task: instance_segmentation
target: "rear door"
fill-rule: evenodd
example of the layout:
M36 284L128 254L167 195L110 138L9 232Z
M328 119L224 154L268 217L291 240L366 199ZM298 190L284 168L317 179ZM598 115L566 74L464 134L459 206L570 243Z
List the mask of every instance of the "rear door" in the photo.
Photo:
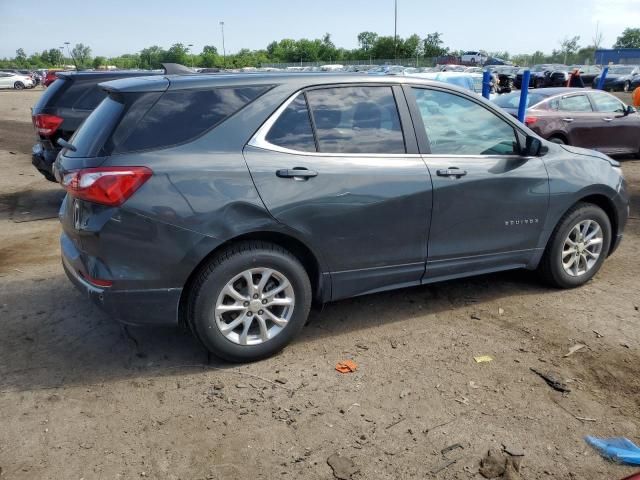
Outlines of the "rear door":
M593 107L586 93L578 93L563 95L552 99L549 103L550 109L558 112L558 117L556 120L559 129L567 135L570 144L576 146L586 148L594 148L599 145L599 137L602 133L603 126L599 115L593 111Z
M8 88L12 86L10 80L10 76L9 74L4 72L0 72L0 88Z
M507 268L526 266L536 253L547 213L549 198L548 175L542 158L520 156L518 133L513 124L475 98L433 87L406 87L407 95L413 95L412 113L423 157L432 175L434 198L425 279L440 279Z
M594 91L590 94L596 110L601 127L602 134L598 136L603 148L607 153L637 153L640 149L640 116L636 113L628 114L626 111L626 105L615 97L607 93Z
M245 156L258 191L271 214L319 253L330 270L333 300L392 287L419 284L424 271L432 197L431 181L428 170L418 152L406 102L401 87L375 84L361 85L348 84L315 88L293 95L265 124L245 149Z

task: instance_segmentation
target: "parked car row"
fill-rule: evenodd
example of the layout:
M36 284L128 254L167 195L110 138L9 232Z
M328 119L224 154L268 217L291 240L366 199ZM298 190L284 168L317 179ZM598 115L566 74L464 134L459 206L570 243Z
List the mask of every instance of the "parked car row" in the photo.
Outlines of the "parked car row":
M537 269L550 284L564 288L578 287L591 279L620 242L628 213L628 192L618 163L601 153L548 142L499 107L468 90L410 75L384 75L265 73L248 75L161 75L122 78L101 83L101 94L80 88L83 73L71 82L64 74L49 89L33 114L51 114L45 109L57 94L77 99L70 105L103 99L71 137L63 133L52 173L68 192L60 209L62 263L70 281L116 319L134 324L187 326L212 353L232 361L252 361L274 354L292 340L304 325L312 305L379 291L514 268ZM63 121L52 122L64 132Z

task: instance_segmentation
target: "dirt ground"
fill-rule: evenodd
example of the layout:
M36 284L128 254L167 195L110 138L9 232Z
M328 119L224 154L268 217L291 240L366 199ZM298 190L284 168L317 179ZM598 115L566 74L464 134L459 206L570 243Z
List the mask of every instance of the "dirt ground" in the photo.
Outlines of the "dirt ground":
M248 365L229 365L212 358L185 332L168 329L123 328L92 305L66 280L59 262L57 207L63 193L33 169L28 155L33 139L29 110L40 91L0 92L0 393L0 479L212 479L335 478L327 459L337 452L345 459L352 479L480 479L479 462L489 448L522 450L522 479L621 479L635 470L608 462L583 442L584 435L623 436L640 442L640 159L625 159L623 167L632 191L632 216L622 245L587 286L566 292L543 287L531 272L510 272L362 297L329 305L315 314L299 339L274 358ZM556 371L572 390L564 395L551 388L529 368ZM359 365L356 373L340 374L334 370L336 362L351 358ZM587 346L571 356L563 357L578 342ZM491 363L475 363L474 356L491 355Z

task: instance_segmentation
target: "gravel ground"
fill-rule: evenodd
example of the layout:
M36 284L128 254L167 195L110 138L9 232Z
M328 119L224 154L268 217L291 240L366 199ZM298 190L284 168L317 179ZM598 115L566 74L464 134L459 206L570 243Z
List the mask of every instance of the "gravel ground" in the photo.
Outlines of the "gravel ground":
M591 283L567 292L546 288L529 272L510 272L362 297L327 305L322 312L315 312L300 338L274 358L243 366L225 364L209 356L186 332L170 329L123 328L88 302L65 278L59 262L57 207L62 192L33 169L28 154L34 137L28 111L40 91L0 92L0 317L0 479L75 479L156 478L162 479L335 478L327 459L338 452L354 480L411 478L480 479L479 462L488 449L522 450L521 479L621 479L635 470L605 461L582 441L585 435L624 436L640 442L640 274L640 159L626 159L622 165L632 190L632 216L622 245ZM551 388L529 368L556 371L572 391L563 395ZM359 364L356 373L338 374L334 364L349 358ZM563 357L577 342L586 346L570 357ZM491 355L492 362L475 363L474 356Z

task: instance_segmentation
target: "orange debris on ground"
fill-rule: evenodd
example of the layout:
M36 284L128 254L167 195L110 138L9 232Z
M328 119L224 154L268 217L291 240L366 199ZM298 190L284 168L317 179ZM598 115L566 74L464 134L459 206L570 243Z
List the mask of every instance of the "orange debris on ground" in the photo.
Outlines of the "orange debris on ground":
M354 361L350 360L344 360L346 361L339 362L336 366L335 368L338 372L343 373L348 373L355 372L357 369L357 365Z

